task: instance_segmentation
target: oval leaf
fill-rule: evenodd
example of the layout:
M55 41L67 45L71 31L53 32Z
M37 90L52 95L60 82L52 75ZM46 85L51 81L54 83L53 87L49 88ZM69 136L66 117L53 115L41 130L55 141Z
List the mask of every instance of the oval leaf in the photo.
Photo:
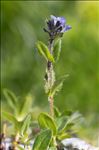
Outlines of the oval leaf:
M48 130L44 130L39 133L36 138L34 142L32 150L47 150L48 147L52 138L52 134L51 130L47 129Z
M39 41L38 43L37 41L37 47L41 55L43 55L46 60L48 61L48 60L52 62L54 62L54 59L48 48L43 42Z
M41 113L38 118L38 121L41 128L45 128L50 129L52 130L54 135L58 132L57 131L56 125L52 117L50 116L46 113Z

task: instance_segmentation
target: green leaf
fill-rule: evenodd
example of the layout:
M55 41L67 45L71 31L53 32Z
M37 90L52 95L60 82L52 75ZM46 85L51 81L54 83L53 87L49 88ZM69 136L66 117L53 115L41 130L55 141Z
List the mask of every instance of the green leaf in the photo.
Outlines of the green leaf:
M4 118L8 121L14 124L17 124L17 121L15 117L13 117L15 116L10 113L6 112L3 111L2 113Z
M68 118L72 115L72 111L70 110L67 110L63 111L56 119L56 121L58 128L59 133L65 126L66 125L67 125ZM70 126L67 126L67 130L68 128ZM71 125L71 124L70 123L70 125Z
M25 117L30 111L32 106L33 100L31 96L29 94L28 96L21 100L21 101L18 108L19 108L18 112L17 117L19 121L22 121Z
M37 47L39 51L40 54L44 56L44 57L48 62L48 60L52 62L54 62L54 59L48 48L43 42L39 41L37 43Z
M73 128L74 124L75 123L66 123L60 132L63 133L66 131L71 129L72 126Z
M24 120L22 122L21 133L22 137L26 132L30 124L31 120L31 114L28 114Z
M66 119L68 120L64 122L62 120L63 125L62 123L61 128L59 128L59 132L62 133L63 133L67 130L71 129L72 126L74 126L74 124L77 124L77 120L78 122L81 117L81 113L80 115L78 112L76 112L74 113Z
M59 38L54 45L53 55L54 55L55 62L57 62L59 60L61 49L61 39Z
M56 121L58 129L58 132L60 132L64 127L67 122L68 118L69 117L63 116L58 118L57 117Z
M4 95L10 107L10 108L14 110L14 109L16 106L17 98L13 92L7 89L4 89L3 92Z
M66 110L62 112L61 115L62 116L71 116L73 112L71 111L73 110Z
M58 80L56 80L51 90L50 95L53 96L58 92L60 91L63 85L63 83L66 78L67 76L68 78L68 74L63 76Z
M76 112L74 112L68 119L67 124L72 123L77 123L75 122L80 121L81 117L82 117L80 113Z
M2 112L3 116L8 122L12 123L12 125L13 125L15 130L18 131L19 131L21 124L21 122L18 122L16 118L14 117L15 116L7 112Z
M52 134L51 130L47 129L48 130L44 130L39 133L36 138L34 142L32 150L47 150L48 147L52 138Z
M57 107L55 105L54 108L54 113L55 117L59 117L61 114Z
M63 133L63 134L57 136L58 141L59 140L61 140L72 137L67 133Z
M38 120L40 127L44 129L44 128L51 129L52 130L54 135L57 133L57 130L55 122L51 116L46 113L41 113L38 118Z

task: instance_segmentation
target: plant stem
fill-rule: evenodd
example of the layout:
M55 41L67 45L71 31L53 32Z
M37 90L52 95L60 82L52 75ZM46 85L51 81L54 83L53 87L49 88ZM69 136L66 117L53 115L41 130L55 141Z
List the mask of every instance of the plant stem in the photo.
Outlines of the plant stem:
M50 109L50 113L53 118L54 116L54 101L53 97L49 96L48 98Z
M53 66L52 62L48 61L47 65L48 77L48 81L50 89L50 91L54 83L54 79L52 78L54 78L53 73ZM52 96L48 96L48 98L50 109L51 116L54 117L54 100ZM49 42L49 50L52 55L53 53L53 39L50 39Z

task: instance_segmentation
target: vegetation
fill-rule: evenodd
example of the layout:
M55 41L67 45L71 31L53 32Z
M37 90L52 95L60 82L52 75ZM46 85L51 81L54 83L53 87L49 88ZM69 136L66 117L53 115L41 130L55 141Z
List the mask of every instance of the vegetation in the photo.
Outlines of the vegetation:
M99 11L98 12L99 2L65 1L43 1L39 2L33 1L1 1L1 33L2 37L1 41L2 59L1 77L2 77L1 93L2 101L2 129L6 137L14 136L14 142L12 145L16 146L16 140L20 138L20 142L28 146L31 140L35 137L34 135L39 132L39 127L44 130L35 138L41 141L40 145L34 143L34 150L36 146L44 146L44 142L46 143L45 147L50 144L51 147L55 147L56 141L55 139L61 140L64 138L72 136L73 133L68 132L68 128L74 131L78 129L78 118L80 117L79 113L72 113L78 110L85 118L79 127L80 127L79 136L84 138L92 143L97 144L97 140L99 131L98 126L99 122L98 109L99 104L98 97L99 97L98 90L98 85L99 81L98 76L98 50L99 44L98 39L99 27L98 29ZM60 45L60 41L58 41L54 48L60 52L60 48L62 49L61 53L55 53L54 57L50 55L47 49L48 42L48 38L46 34L43 30L44 25L44 20L52 14L58 16L63 16L66 18L66 22L72 26L72 30L63 35L61 47ZM57 61L57 66L56 63L54 67L56 74L56 80L61 75L67 74L59 78L58 82L55 82L55 86L51 86L50 92L46 90L48 94L54 97L55 92L58 91L56 87L60 88L65 78L62 90L54 99L55 108L51 109L51 116L46 112L49 112L48 107L48 102L46 94L44 92L43 85L46 81L42 82L45 74L46 63L46 59L52 62ZM39 55L38 51L43 54L44 58ZM45 43L39 42L37 43L38 40ZM47 113L39 113L43 111ZM66 111L69 109L73 111ZM38 117L38 124L36 121ZM57 58L61 55L60 59Z

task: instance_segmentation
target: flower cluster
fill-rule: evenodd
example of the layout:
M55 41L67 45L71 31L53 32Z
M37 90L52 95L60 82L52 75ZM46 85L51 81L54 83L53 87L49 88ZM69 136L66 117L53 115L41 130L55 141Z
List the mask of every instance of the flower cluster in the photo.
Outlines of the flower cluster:
M51 19L46 21L47 25L47 29L44 28L44 31L48 33L49 33L49 35L51 39L55 39L57 37L61 37L62 36L65 31L66 33L66 31L71 29L71 26L70 25L66 25L66 21L64 17L56 17L52 15L51 14Z

